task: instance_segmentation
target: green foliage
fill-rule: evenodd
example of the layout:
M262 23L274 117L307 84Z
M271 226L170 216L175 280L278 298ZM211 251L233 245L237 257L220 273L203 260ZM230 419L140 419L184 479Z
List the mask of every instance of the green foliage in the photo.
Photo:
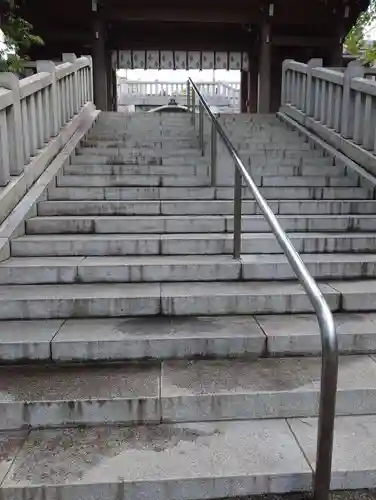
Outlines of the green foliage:
M0 71L7 71L22 74L25 62L28 58L24 55L32 45L38 44L39 45L43 44L43 40L32 32L33 28L31 24L17 14L18 9L15 0L3 0L3 8L0 14L0 28L4 36L4 46L0 48Z
M348 34L345 40L345 47L350 54L359 57L363 63L370 64L376 61L376 42L365 39L372 25L374 25L376 21L376 0L371 0L370 5L367 11L361 13L353 27Z

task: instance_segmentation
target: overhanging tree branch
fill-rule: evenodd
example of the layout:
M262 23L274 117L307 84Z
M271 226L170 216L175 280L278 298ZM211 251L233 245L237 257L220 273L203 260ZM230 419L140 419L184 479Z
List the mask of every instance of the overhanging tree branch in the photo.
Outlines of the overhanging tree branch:
M360 58L365 63L373 63L376 59L376 42L367 39L366 36L372 28L372 25L376 23L376 0L371 0L369 7L366 11L360 14L355 24L348 34L345 40L345 47L350 54Z
M24 63L29 59L25 55L32 45L39 44L43 44L43 40L32 32L33 27L30 23L18 15L18 9L16 0L0 0L0 28L4 36L4 46L0 48L0 71L8 71L18 73L22 73L24 68Z

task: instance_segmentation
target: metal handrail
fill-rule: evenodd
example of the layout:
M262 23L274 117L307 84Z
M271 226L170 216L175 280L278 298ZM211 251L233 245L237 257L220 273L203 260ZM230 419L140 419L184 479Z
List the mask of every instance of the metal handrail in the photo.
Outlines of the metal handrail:
M216 140L213 136L219 134L235 164L234 203L234 258L239 258L241 253L242 179L251 191L260 209L276 238L293 270L304 289L313 307L317 317L321 333L322 355L321 381L319 411L316 465L316 471L314 477L314 500L328 500L330 488L332 461L334 425L338 370L338 342L334 319L329 307L318 286L305 265L265 199L242 162L232 143L215 117L193 81L189 77L188 84L188 94L193 90L192 98L188 96L188 107L195 102L194 95L197 94L199 102L200 127L204 127L202 117L204 109L212 122L212 164L212 180L216 178L216 174L213 170L216 166L216 161L213 162L213 144ZM204 150L203 137L203 129L199 133L202 150ZM196 111L194 105L192 112L194 127L196 123L195 115Z

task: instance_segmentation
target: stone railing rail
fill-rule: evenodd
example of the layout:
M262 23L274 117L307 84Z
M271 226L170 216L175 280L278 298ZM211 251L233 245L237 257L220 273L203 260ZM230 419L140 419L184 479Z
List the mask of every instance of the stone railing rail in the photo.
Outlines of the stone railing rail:
M351 62L344 71L340 71L322 67L322 60L314 59L305 64L290 60L286 60L283 65L281 105L281 112L287 115L314 132L338 150L374 174L376 174L376 82L372 79L376 72L376 68L365 68L356 61Z
M87 102L92 101L93 96L92 79L92 62L90 57L82 57L78 59L72 54L63 54L63 63L56 66L52 61L37 61L37 74L21 79L10 73L0 73L0 186L6 186L12 177L20 175L33 157L48 144Z

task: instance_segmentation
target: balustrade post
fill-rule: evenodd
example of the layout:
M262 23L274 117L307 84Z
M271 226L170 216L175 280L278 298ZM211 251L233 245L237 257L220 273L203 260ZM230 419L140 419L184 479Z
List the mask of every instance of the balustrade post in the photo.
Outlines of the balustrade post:
M307 68L306 93L305 102L305 112L306 116L312 117L314 113L315 93L314 84L313 86L312 69L323 66L323 60L318 58L314 58L308 61Z
M341 133L344 138L351 138L352 131L353 109L352 101L351 96L351 82L352 78L359 77L364 77L364 69L358 61L351 61L347 67L344 73L344 80L342 98L341 128Z
M59 132L58 99L57 91L56 72L56 68L53 62L49 61L37 61L37 72L46 72L51 74L51 83L49 101L49 109L46 109L46 113L50 113L50 118L48 122L50 124L49 137L56 136Z
M77 69L75 69L73 75L73 114L77 113L79 109L79 98L80 92L78 80ZM63 62L67 62L73 64L75 64L77 59L76 55L73 53L64 53L63 52L62 57Z
M6 186L10 179L10 154L8 138L7 115L6 109L2 109L0 112L0 186Z
M7 136L9 155L9 170L12 175L18 175L22 172L24 167L23 146L23 137L22 122L20 97L19 80L13 73L0 73L0 86L12 91L13 97L13 104L8 112L7 121Z
M293 61L288 59L283 61L282 66L282 72L281 93L281 106L282 106L288 103L289 96L291 95L290 82L292 81L287 78L288 69L288 65Z
M94 90L93 71L93 61L91 56L90 55L86 55L88 56L85 56L88 61L89 65L89 91L88 100L93 102L94 98Z

